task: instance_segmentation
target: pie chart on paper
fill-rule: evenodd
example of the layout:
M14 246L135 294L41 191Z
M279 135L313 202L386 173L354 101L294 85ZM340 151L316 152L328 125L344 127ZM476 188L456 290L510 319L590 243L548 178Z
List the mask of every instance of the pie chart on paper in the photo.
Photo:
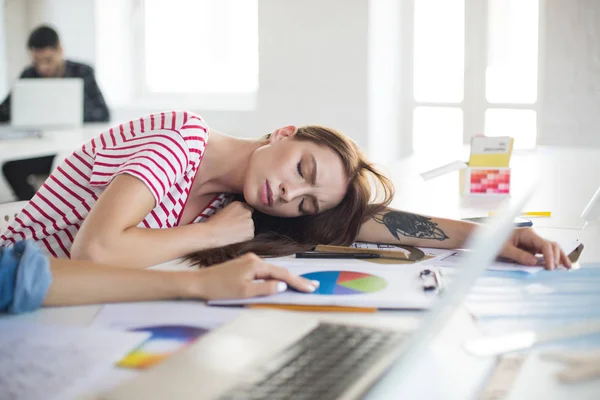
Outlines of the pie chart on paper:
M316 280L320 282L319 288L311 294L324 295L352 295L373 293L383 290L387 285L387 281L380 277L366 273L350 271L320 271L300 275L308 280Z

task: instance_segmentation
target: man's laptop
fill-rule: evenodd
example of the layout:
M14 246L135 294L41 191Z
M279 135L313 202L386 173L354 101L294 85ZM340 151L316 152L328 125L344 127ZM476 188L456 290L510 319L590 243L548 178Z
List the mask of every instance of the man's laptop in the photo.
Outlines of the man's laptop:
M11 96L11 128L15 131L42 131L48 129L54 129L78 127L83 123L84 84L82 78L37 78L35 79L21 79L14 84Z
M513 228L513 223L532 191L489 225L478 228L469 247L473 249L465 259L464 264L417 329L412 332L371 327L362 324L330 323L317 316L300 313L269 311L246 313L230 323L211 332L186 349L150 370L104 394L100 398L113 400L136 399L351 399L358 398L375 385L391 385L388 380L406 376L457 311L477 277L492 263Z

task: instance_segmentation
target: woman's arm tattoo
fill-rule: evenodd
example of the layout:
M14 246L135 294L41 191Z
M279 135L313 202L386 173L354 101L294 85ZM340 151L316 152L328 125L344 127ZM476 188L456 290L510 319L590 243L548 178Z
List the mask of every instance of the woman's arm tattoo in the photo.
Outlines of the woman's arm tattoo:
M431 239L443 241L449 238L442 229L440 229L436 223L432 222L430 218L414 214L397 211L386 211L388 212L378 214L372 217L375 221L386 226L391 233L396 239L400 240L399 233L406 237L410 237L422 239Z

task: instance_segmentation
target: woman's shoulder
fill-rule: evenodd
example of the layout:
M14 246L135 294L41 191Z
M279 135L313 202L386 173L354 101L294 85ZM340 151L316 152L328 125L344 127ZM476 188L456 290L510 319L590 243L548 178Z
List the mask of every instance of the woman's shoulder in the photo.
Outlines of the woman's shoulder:
M91 139L88 146L84 145L84 152L87 147L91 149L108 149L139 145L144 142L161 141L177 141L181 145L185 145L191 149L196 149L205 145L208 139L208 126L202 117L192 112L178 110L157 112L129 120L114 126L102 132L95 138Z
M175 124L180 132L184 137L189 136L199 136L203 137L206 141L208 138L209 127L205 120L199 115L192 112L186 111L173 111L174 115L173 118L178 120L181 123Z
M209 128L205 120L199 115L193 112L172 110L151 114L141 119L141 129L144 130L144 124L153 132L157 130L171 132L177 134L182 137L191 149L197 149L200 147L203 149L208 139ZM134 121L133 125L136 125Z
M178 131L185 142L192 156L191 158L195 159L197 166L199 163L205 150L209 137L209 128L203 118L197 114L186 111L181 111L175 115L182 121Z

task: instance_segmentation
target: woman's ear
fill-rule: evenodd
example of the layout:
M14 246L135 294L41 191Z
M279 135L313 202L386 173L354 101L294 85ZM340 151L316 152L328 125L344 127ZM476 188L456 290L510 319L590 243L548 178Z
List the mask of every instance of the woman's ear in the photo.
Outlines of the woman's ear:
M280 128L272 132L269 138L270 143L273 143L285 138L289 138L294 136L297 133L298 129L296 126L288 126Z

